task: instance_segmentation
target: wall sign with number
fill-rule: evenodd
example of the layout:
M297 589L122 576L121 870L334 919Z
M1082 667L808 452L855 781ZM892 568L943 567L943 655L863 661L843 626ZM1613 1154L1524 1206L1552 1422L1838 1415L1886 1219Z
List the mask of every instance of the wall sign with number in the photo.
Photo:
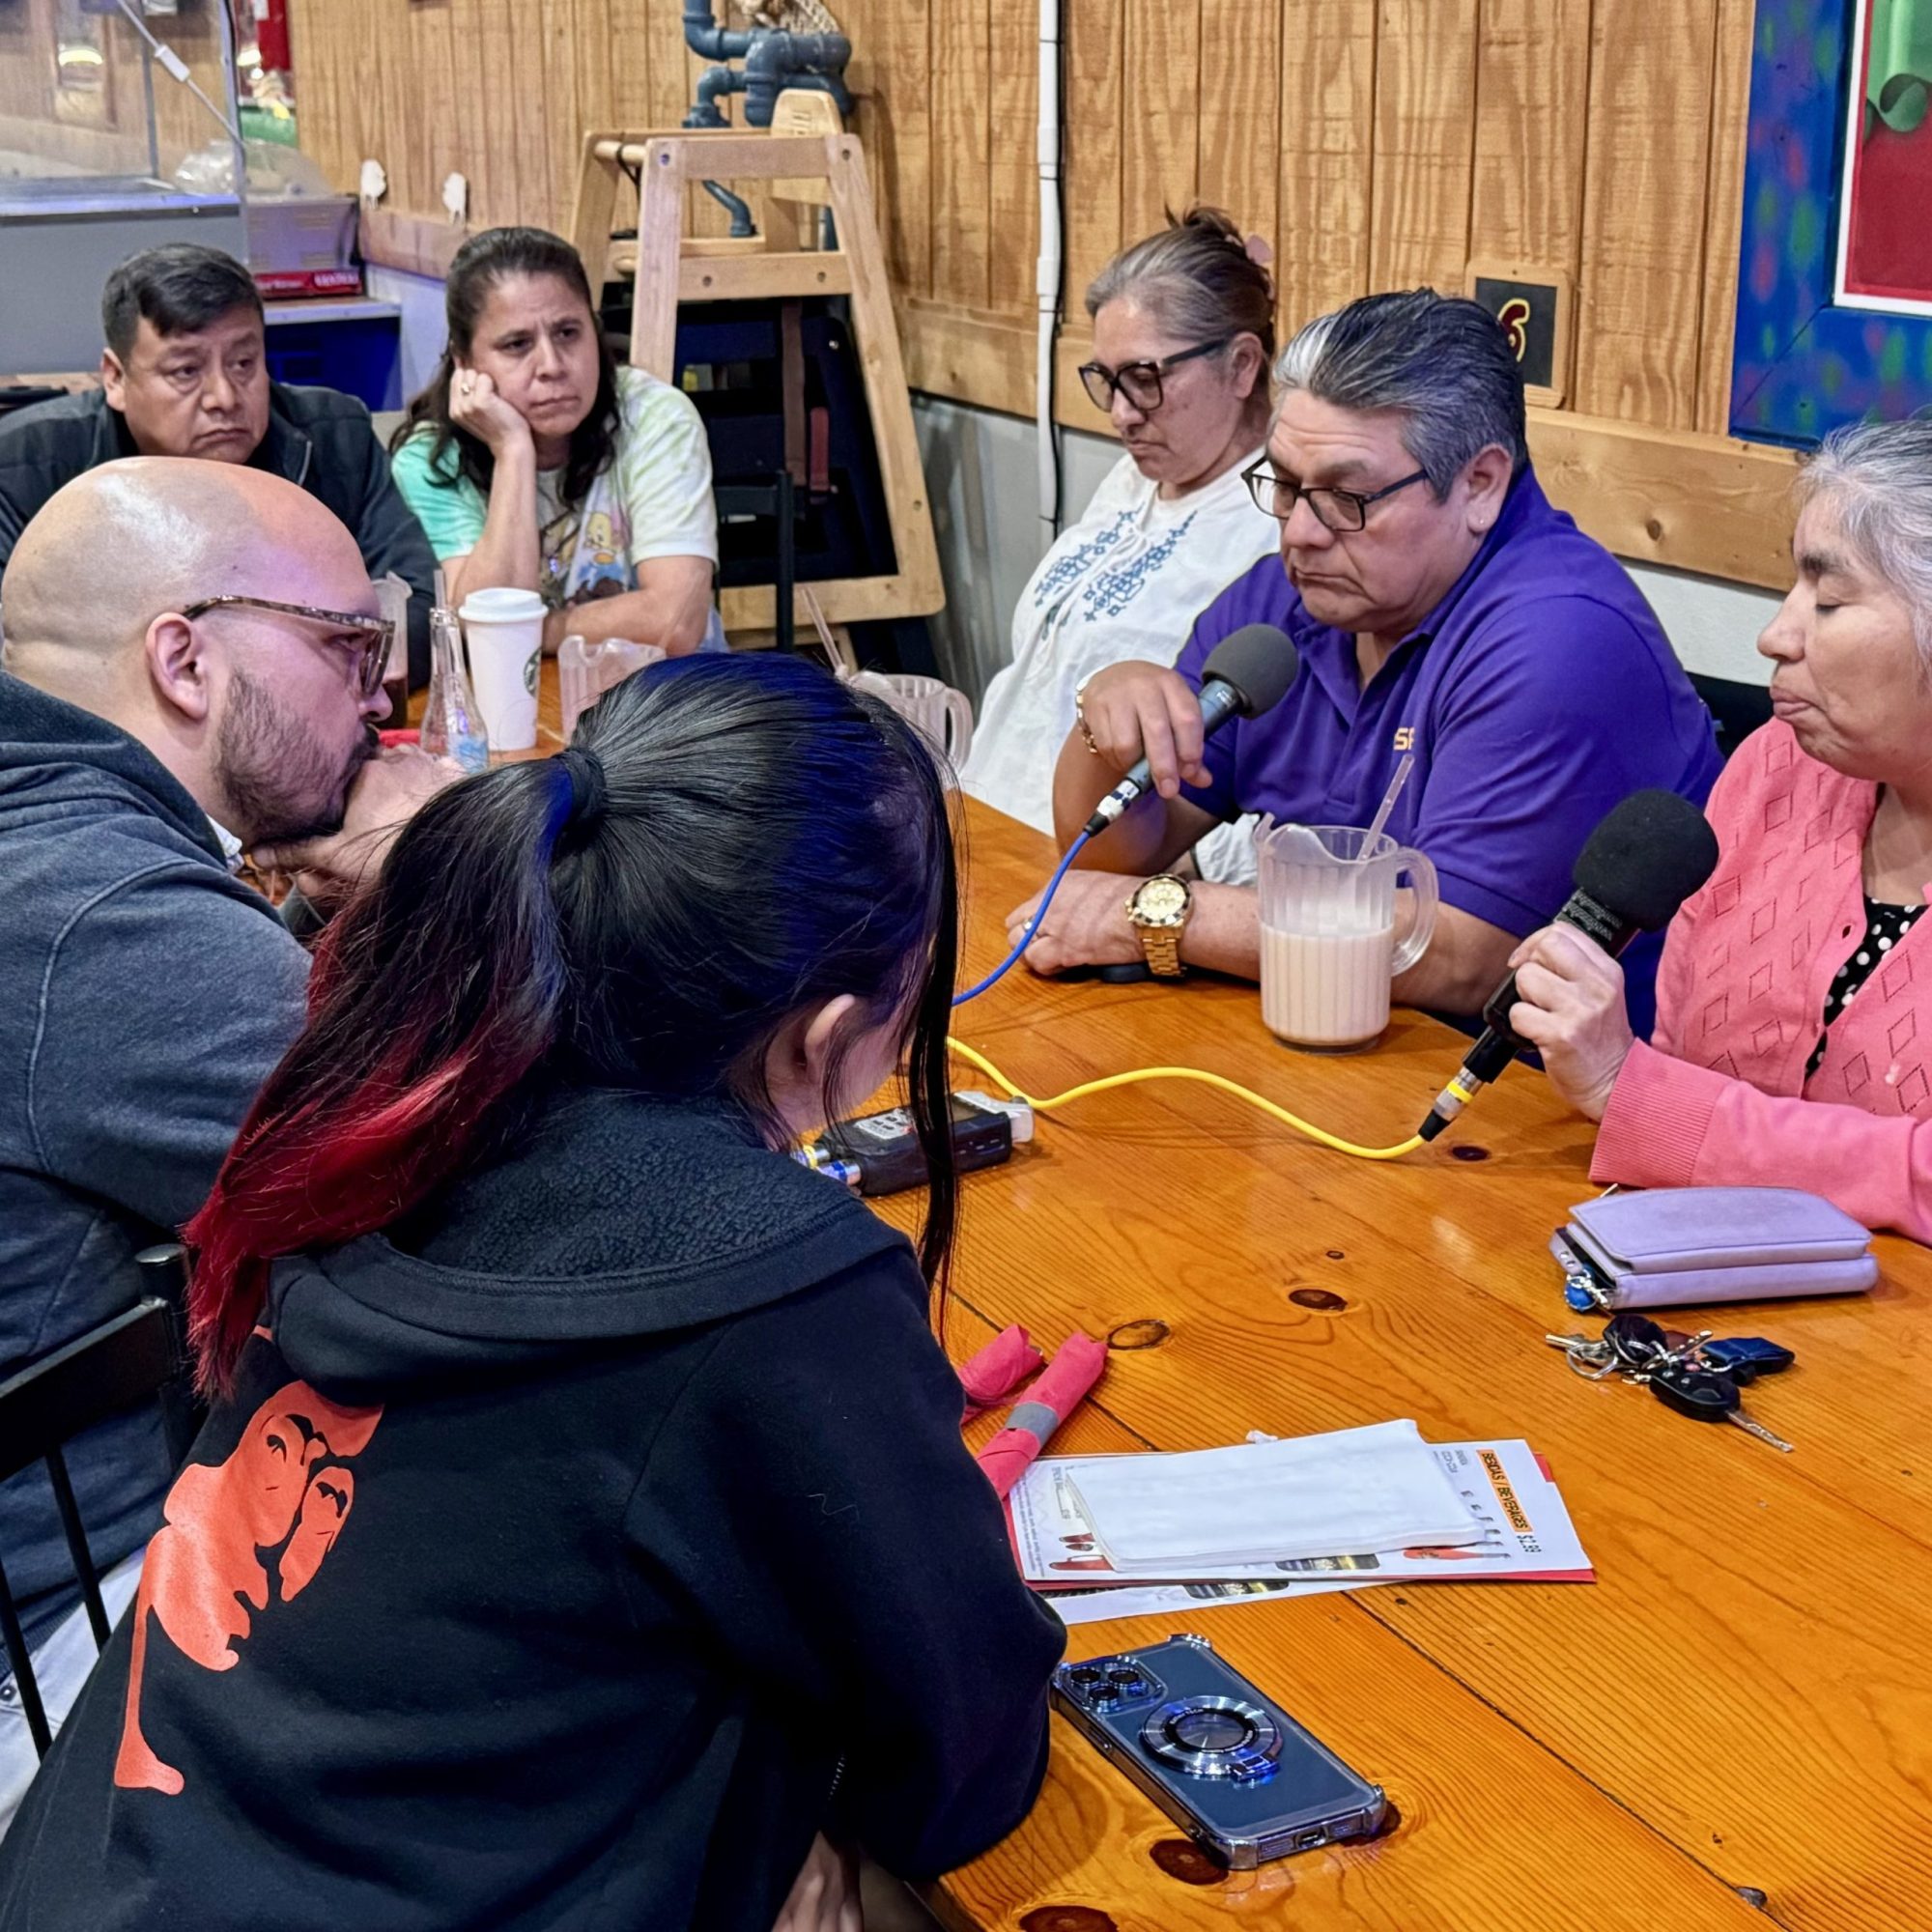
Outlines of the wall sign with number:
M1468 293L1499 320L1521 366L1528 402L1551 408L1562 404L1567 391L1570 341L1570 277L1560 270L1476 262L1468 267Z

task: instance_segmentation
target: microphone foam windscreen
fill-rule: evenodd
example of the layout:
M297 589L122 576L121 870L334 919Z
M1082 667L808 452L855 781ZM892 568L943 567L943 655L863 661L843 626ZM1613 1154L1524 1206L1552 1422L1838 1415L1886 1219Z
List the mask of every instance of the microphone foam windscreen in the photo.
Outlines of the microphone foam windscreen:
M1605 909L1646 931L1656 931L1665 926L1686 899L1707 883L1719 861L1718 839L1701 810L1681 796L1659 788L1636 792L1613 808L1591 833L1577 861L1573 876L1576 887Z
M1271 625L1250 624L1231 634L1214 648L1204 666L1203 680L1216 679L1231 685L1243 698L1242 715L1252 717L1270 711L1286 695L1298 673L1298 651L1286 633Z

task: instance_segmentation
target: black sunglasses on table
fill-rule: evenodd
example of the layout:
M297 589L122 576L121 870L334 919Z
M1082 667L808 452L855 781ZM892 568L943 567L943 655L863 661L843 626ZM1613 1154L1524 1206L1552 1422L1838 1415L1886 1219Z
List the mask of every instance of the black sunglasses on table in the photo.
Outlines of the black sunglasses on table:
M1148 414L1160 408L1164 401L1163 375L1183 363L1212 354L1226 347L1233 337L1222 337L1155 360L1137 360L1114 370L1095 360L1079 366L1078 374L1091 400L1101 410L1110 410L1116 393L1123 393L1135 408Z

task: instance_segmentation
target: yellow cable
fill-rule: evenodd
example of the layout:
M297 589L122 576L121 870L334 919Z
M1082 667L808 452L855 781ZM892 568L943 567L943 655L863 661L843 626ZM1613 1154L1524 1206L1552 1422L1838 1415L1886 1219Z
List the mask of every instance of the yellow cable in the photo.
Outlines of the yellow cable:
M1241 1098L1296 1131L1325 1147L1355 1157L1375 1161L1395 1160L1424 1145L1419 1134L1395 1147L1368 1150L1320 1129L1264 1096L1218 1074L1193 1068L1165 1066L1136 1069L1086 1082L1048 1098L1037 1098L1025 1093L980 1052L950 1037L947 1047L1001 1086L1009 1096L1023 1100L1037 1112L1049 1113L1080 1098L1139 1082L1159 1079L1176 1079L1201 1083Z

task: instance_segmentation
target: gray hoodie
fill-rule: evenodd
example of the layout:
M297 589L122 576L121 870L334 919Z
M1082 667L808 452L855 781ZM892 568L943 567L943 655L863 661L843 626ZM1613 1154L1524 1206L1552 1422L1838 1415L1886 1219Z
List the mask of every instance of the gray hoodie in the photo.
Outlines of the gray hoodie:
M0 672L0 1375L43 1355L128 1305L141 1291L134 1253L181 1225L200 1205L258 1087L299 1029L308 959L268 902L230 876L209 819L150 753L114 725ZM97 1430L71 1446L68 1461L97 1559L109 1564L137 1547L154 1529L169 1473L156 1418L145 1412ZM33 1643L78 1599L44 1475L36 1467L0 1487L0 1552Z

